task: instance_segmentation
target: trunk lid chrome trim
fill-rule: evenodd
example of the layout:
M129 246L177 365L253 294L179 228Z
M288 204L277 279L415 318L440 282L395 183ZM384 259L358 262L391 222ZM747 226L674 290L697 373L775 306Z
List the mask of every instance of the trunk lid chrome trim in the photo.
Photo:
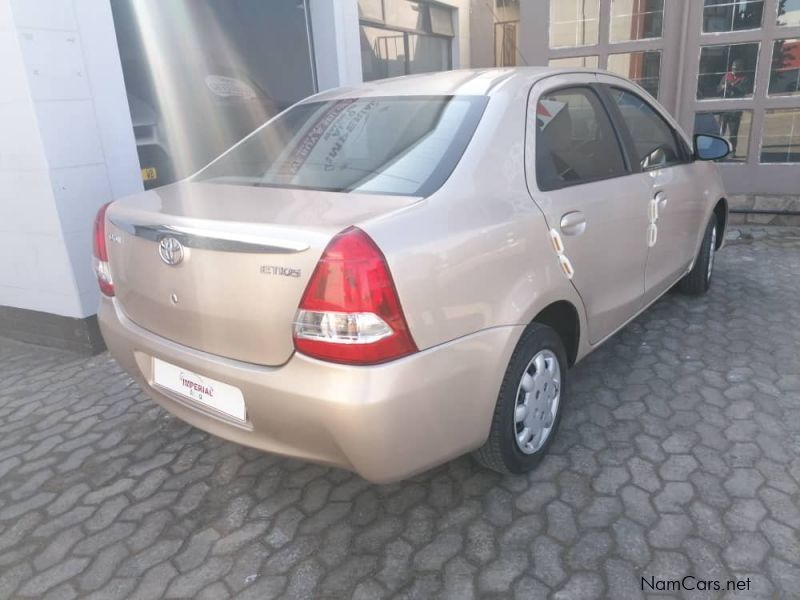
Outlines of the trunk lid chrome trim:
M211 227L150 223L123 219L115 216L108 219L112 224L131 235L156 242L167 236L175 237L182 245L191 248L212 250L224 252L286 254L303 252L309 249L310 245L304 242L266 237L250 233L227 231Z

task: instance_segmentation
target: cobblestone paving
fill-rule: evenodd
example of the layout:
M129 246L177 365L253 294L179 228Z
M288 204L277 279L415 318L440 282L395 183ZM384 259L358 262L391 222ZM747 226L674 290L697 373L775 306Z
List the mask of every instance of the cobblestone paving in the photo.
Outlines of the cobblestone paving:
M468 456L403 483L376 487L347 472L274 457L221 441L177 421L155 405L104 355L91 358L0 340L0 598L263 598L499 597L581 599L642 597L640 577L673 578L691 574L701 579L752 578L751 592L721 597L800 597L800 230L748 231L739 236L719 255L714 286L706 297L694 300L671 293L573 371L573 394L551 454L529 477L503 477L480 469Z

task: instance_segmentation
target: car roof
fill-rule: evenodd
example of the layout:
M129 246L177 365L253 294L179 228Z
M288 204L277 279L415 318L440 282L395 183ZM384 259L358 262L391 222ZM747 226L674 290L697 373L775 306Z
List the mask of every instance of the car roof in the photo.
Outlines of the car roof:
M310 98L311 101L332 100L356 97L412 95L491 95L497 90L511 86L529 86L539 79L559 73L581 73L592 75L605 72L594 69L538 67L512 67L508 68L463 69L410 75L367 82L356 86L338 88L322 92Z

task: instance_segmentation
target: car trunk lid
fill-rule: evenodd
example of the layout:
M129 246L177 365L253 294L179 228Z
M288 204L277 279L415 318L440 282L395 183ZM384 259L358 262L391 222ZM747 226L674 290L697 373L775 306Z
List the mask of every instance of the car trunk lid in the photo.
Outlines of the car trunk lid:
M261 365L285 364L293 352L292 325L303 292L320 256L333 236L347 227L411 205L419 198L400 196L358 194L189 182L184 182L115 202L107 212L108 253L118 306L129 319L146 330L183 345L220 356Z

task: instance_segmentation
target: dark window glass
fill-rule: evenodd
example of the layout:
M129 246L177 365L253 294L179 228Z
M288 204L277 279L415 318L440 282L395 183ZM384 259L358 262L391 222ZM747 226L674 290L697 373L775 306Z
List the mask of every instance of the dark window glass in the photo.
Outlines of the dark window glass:
M442 35L453 36L454 34L452 11L446 7L431 5L429 7L430 12L431 28L432 33Z
M769 87L769 95L795 95L800 94L800 39L783 39L774 41Z
M800 26L800 0L778 0L778 8L777 25L782 26Z
M706 46L701 48L697 92L697 99L712 98L744 98L753 96L754 77L759 47L759 43L744 43L742 44Z
M608 70L634 81L654 97L658 97L660 76L661 51L655 50L653 51L640 51L627 53L611 54L608 58Z
M611 22L610 41L617 42L644 39L659 38L662 34L664 4L663 0L612 0L611 13Z
M406 75L406 33L375 27L361 25L360 29L363 81L369 81L402 75Z
M617 139L607 115L595 93L587 88L573 88L548 93L539 100L536 111L536 170L538 187L545 191L576 184L623 175L626 171Z
M719 135L731 141L732 151L723 161L730 162L746 162L748 149L752 117L752 110L735 110L734 111L700 112L695 114L694 129L694 134L704 134Z
M611 88L611 95L620 111L632 138L636 153L635 159L643 169L661 168L683 162L684 156L675 133L672 128L657 111L645 100L634 94L618 88Z
M705 0L703 15L703 32L724 32L759 28L761 26L764 6L763 0Z
M451 42L449 38L426 35L408 34L409 59L408 72L412 74L447 70L451 68L451 59L450 54Z
M362 24L360 28L360 39L362 63L362 73L364 81L368 81L410 74L447 70L452 68L451 56L452 42L450 37L411 33Z
M110 3L127 99L144 186L148 189L171 183L191 175L281 111L314 92L312 65L314 58L309 51L307 14L292 0L206 0L202 2L151 0L114 0ZM39 3L40 10L46 10L47 3Z
M800 109L794 109L774 109L766 111L763 126L760 162L765 163L800 163Z
M479 121L488 98L483 96L408 96L404 97L369 97L300 104L277 117L198 174L196 180L225 184L322 190L326 191L427 196L441 186L460 159Z

